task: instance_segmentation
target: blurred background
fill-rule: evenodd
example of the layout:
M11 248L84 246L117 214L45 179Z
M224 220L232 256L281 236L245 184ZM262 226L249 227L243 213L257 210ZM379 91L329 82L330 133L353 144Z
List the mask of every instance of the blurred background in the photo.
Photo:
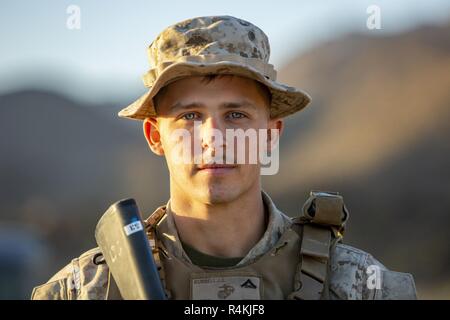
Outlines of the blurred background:
M298 214L311 189L340 191L351 213L344 242L370 252L390 269L412 273L416 281L419 297L423 299L450 299L450 4L448 0L410 1L241 1L169 1L49 1L2 0L0 7L0 299L28 299L34 286L42 284L73 258L95 246L94 233L96 222L112 202L127 197L136 197L144 217L168 200L168 176L164 160L153 155L146 146L140 122L117 118L117 112L146 91L140 78L148 69L146 49L156 35L167 26L191 17L228 14L253 22L266 32L271 42L271 61L277 68L279 81L307 90L314 100L304 112L288 117L280 148L280 173L263 179L264 187L283 211L292 216Z

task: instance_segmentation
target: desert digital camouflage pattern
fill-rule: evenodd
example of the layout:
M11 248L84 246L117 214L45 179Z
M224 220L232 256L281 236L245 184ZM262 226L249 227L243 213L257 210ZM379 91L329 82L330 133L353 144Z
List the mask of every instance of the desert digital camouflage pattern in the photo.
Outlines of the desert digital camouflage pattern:
M156 115L152 99L163 86L182 77L198 75L215 74L234 74L254 79L266 85L272 93L271 112L271 118L283 117L303 109L311 100L308 94L295 88L276 82L276 69L269 63L270 51L269 39L262 30L249 22L230 16L208 16L189 19L170 26L160 33L150 46L148 50L148 56L151 68L143 77L144 83L150 90L129 106L119 112L119 116L133 119L142 120L147 117Z
M363 251L344 244L339 243L331 249L328 265L328 287L327 292L318 298L323 299L378 300L385 299L416 299L416 290L412 274L391 271L369 254ZM100 300L117 298L108 293L108 286L110 274L107 265L98 260L100 253L98 249L92 249L73 261L54 276L45 284L37 287L33 290L32 299L73 299L77 300L90 299ZM244 269L258 270L262 273L266 270L268 257L280 265L293 265L293 257L299 256L293 252L283 256L283 249L279 250L279 243L292 241L292 247L298 251L299 245L299 238L294 236L291 229L293 220L278 210L268 195L263 192L263 199L268 210L269 218L268 227L263 237L234 269L239 270L236 274L241 274ZM160 215L161 211L165 213L156 228L166 255L172 256L179 277L184 277L182 268L190 272L194 273L203 272L215 272L219 270L209 270L192 265L188 257L181 246L176 228L171 215L169 201L167 205L159 207L153 214ZM292 283L288 288L270 289L262 294L261 299L292 299L289 288L293 291L296 274L287 275L276 268L271 268L267 273L275 281L287 276ZM180 280L175 283L183 283L182 287L173 284L168 286L180 292L170 292L170 296L175 299L191 299L188 292L189 278ZM369 287L370 276L367 272L368 268L378 267L382 278L379 287ZM170 284L171 276L166 273L166 281ZM234 270L224 270L232 275ZM170 271L170 267L166 266L166 271ZM179 263L183 266L180 270Z

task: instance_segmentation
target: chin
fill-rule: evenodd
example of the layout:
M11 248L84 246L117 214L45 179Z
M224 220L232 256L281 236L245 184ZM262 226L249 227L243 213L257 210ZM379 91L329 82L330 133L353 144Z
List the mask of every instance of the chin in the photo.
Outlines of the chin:
M240 196L243 191L241 186L210 186L202 192L202 197L206 203L213 204L221 204L230 202L234 200Z

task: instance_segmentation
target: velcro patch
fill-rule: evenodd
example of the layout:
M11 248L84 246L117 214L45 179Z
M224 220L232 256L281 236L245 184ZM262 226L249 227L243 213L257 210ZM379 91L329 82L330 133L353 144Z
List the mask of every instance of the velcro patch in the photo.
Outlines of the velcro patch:
M231 275L220 273L203 273L199 274L193 274L191 277L191 300L260 300L262 295L262 278L254 274L244 275L246 274Z

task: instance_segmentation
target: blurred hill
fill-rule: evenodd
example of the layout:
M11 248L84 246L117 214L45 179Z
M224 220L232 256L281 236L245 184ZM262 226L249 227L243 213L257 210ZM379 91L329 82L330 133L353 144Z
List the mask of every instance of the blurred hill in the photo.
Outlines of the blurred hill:
M351 214L345 241L370 252L391 269L414 273L421 297L450 298L450 235L448 231L450 224L450 143L450 51L449 26L425 27L406 33L387 37L352 35L324 44L288 63L278 72L281 81L306 90L313 98L312 104L304 111L287 119L285 133L281 143L280 174L263 178L265 189L272 195L278 206L290 215L296 215L311 189L337 190L343 195ZM46 259L51 261L48 272L38 276L16 295L26 299L32 286L44 281L75 256L95 245L93 233L96 221L111 203L126 197L136 198L145 216L168 199L168 182L164 160L151 154L142 135L141 123L119 119L115 116L122 106L86 106L54 93L29 90L0 96L0 179L1 227L18 226L46 245ZM0 238L0 247L11 244L11 237L4 241Z

